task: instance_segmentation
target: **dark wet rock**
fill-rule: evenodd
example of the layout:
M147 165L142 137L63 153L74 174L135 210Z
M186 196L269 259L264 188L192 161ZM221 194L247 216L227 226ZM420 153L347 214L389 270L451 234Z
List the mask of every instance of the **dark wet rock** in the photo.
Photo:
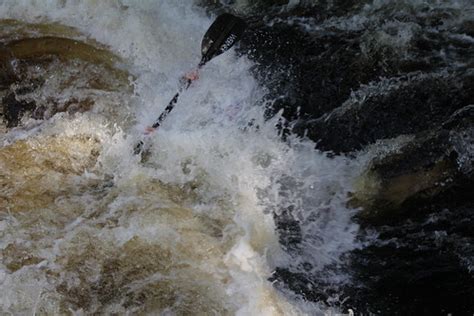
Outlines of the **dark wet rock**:
M25 95L33 92L38 89L43 85L44 81L40 80L21 80L24 74L20 73L18 77L16 77L16 84L10 87L6 92L5 96L0 101L0 108L2 116L7 128L17 127L26 114L35 119L44 119L44 111L43 107L37 105L37 104L32 98L25 98Z
M300 129L306 127L307 136L318 141L318 148L338 152L348 152L360 149L380 139L391 138L405 134L412 134L437 127L449 118L451 114L473 102L474 98L474 75L465 75L456 73L452 75L428 77L397 83L398 87L392 88L386 93L381 94L379 89L372 95L368 93L362 96L360 100L356 97L334 111L320 118L296 127Z
M7 128L17 127L22 118L27 112L31 112L35 110L36 106L35 102L29 102L17 99L16 93L8 93L1 101L3 118L6 124Z
M474 279L471 274L474 263L474 235L471 228L474 223L473 168L474 116L473 105L468 105L456 111L436 129L420 133L396 152L373 161L366 175L377 183L377 189L365 196L364 210L358 214L358 220L364 227L366 246L351 253L351 272L355 286L346 286L343 291L349 298L344 304L357 310L379 314L401 315L416 314L468 314L474 312L472 297L474 290Z
M11 84L15 82L17 79L12 66L11 64L12 62L12 56L10 51L1 43L0 44L0 90L8 88Z
M474 279L472 275L474 252L472 246L474 239L472 228L474 221L474 199L472 195L474 180L465 178L431 199L403 205L406 212L404 217L383 225L372 226L371 231L378 233L378 238L369 243L367 247L352 252L352 264L353 282L361 286L348 288L344 292L350 297L345 306L356 306L361 310L393 315L437 315L449 313L463 315L474 313L474 302L471 297L474 292Z
M398 150L383 157L377 157L372 161L370 166L363 176L364 180L353 197L352 205L364 207L358 216L366 222L373 220L389 223L393 218L402 216L411 210L410 205L419 205L430 201L442 192L447 190L466 179L474 179L473 143L474 139L474 113L472 104L455 111L444 123L437 123L442 127L420 133L413 140L408 142Z
M424 13L402 12L396 6L389 5L380 10L386 11L388 21L372 21L365 27L343 27L332 24L327 20L357 13L362 9L362 3L337 3L298 7L282 12L264 13L248 17L249 28L240 44L240 51L245 53L256 62L255 75L269 88L267 115L271 116L282 109L284 117L290 122L299 120L293 132L307 136L318 143L320 149L341 152L357 150L377 139L401 134L410 129L413 121L436 124L457 109L468 104L473 98L473 82L472 75L467 74L474 50L472 44L462 37L469 25L467 21L453 28L453 33L442 31L445 18L442 12L430 11L428 7ZM395 89L387 95L372 96L365 104L367 112L360 122L351 122L354 112L348 112L346 117L325 121L331 111L351 102L351 95L367 85L384 85L385 78L413 81ZM433 107L440 113L427 111ZM412 114L420 109L420 116ZM425 127L415 128L416 133ZM367 117L369 112L375 117ZM440 75L444 70L446 77Z
M337 285L333 285L323 281L319 277L313 276L311 277L306 273L293 272L284 268L277 268L270 279L276 287L286 288L287 287L290 289L300 297L308 301L317 302L328 302L333 295L340 293L340 289Z
M449 119L442 123L442 127L445 129L455 129L466 128L470 127L474 125L474 103L464 107L458 110L451 115Z
M341 270L350 274L350 282L340 284L332 278L325 277L339 267L329 267L319 273L302 272L306 270L294 271L284 268L277 268L270 279L277 287L288 288L304 300L323 303L346 310L351 309L355 311L356 315L372 313L376 315L441 315L449 313L463 315L474 312L474 302L471 297L474 290L474 279L471 272L474 265L474 235L472 229L474 222L474 198L472 194L473 180L463 177L453 185L431 198L404 204L402 208L406 211L403 216L380 223L371 222L364 230L367 236L361 236L366 246L351 252L347 257L348 263Z
M341 16L360 7L369 2L368 0L361 1L351 0L317 1L301 1L296 5L288 0L278 0L238 1L232 0L228 1L204 0L200 0L199 4L204 7L209 11L215 14L219 14L223 12L231 12L238 15L242 15L250 19L253 17L272 16L287 17L319 17L321 20L336 16Z
M298 221L292 213L294 208L295 207L291 206L286 209L282 211L279 215L274 214L274 219L275 221L280 243L288 252L297 251L302 240L302 235L301 228Z
M29 85L25 86L20 86L16 91L10 92L0 102L3 118L7 128L15 127L19 125L22 118L26 115L37 120L47 119L60 112L66 112L70 114L87 112L91 110L95 103L91 98L85 98L81 100L74 98L69 99L62 103L58 103L57 101L52 99L48 100L49 107L47 108L43 105L38 105L30 98L22 99L22 95L33 92L41 87L33 85Z
M377 60L365 58L360 51L360 33L324 32L310 35L291 25L281 23L276 25L259 27L248 32L246 37L242 41L242 49L250 50L249 56L257 62L255 74L270 88L269 99L274 100L268 112L269 116L283 108L286 120L305 119L312 117L318 117L342 104L349 96L351 92L362 84L387 73L381 66L377 64Z
M461 34L465 34L471 37L474 37L474 21L472 20L465 20L461 25L459 29L459 33Z
M470 34L472 23L461 19L446 32L445 25L447 20L454 19L458 13L449 8L434 11L431 5L390 3L372 11L366 1L303 2L295 6L286 1L262 1L243 3L212 1L201 1L211 12L234 11L245 16L249 27L240 43L240 50L256 62L255 74L269 89L267 115L271 116L284 108L284 117L289 121L299 120L300 124L294 131L301 135L313 128L314 120L340 106L350 98L351 92L356 91L363 85L380 81L381 77L397 77L401 74L418 72L433 73L452 68L467 69L472 63L473 45L468 39L463 39L463 35ZM312 140L331 142L315 132L307 134ZM337 145L333 146L322 144L322 149L338 150Z

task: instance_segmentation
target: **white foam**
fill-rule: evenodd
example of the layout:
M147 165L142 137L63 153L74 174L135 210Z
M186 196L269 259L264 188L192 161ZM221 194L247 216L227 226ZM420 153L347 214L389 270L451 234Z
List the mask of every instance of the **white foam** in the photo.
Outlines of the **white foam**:
M175 92L179 76L198 63L201 37L212 21L192 2L144 1L0 1L0 16L32 22L57 22L76 27L87 36L111 47L112 51L126 59L127 69L137 76L135 96L130 107L123 107L139 122L130 130L126 130L127 123L105 113L81 114L73 118L57 115L34 131L34 135L91 133L98 135L103 146L96 172L112 175L119 195L106 209L105 217L122 216L119 227L96 232L92 222L74 222L69 233L45 251L51 265L81 231L86 231L104 242L109 241L119 247L136 236L148 241L179 239L174 228L163 227L154 219L129 214L129 205L140 207L144 196L135 197L141 184L157 181L179 189L195 182L197 199L190 201L184 197L180 207L190 207L196 215L204 215L211 219L232 220L237 228L227 227L235 240L233 245L223 258L217 258L233 278L227 286L227 291L241 315L287 315L303 313L308 307L281 294L267 281L273 269L279 265L298 271L301 263L308 262L317 270L338 262L341 254L353 248L357 226L351 222L352 211L345 206L347 195L358 169L354 162L345 158L329 158L315 150L312 142L293 138L290 145L282 142L275 127L277 118L266 122L263 117L262 97L265 91L250 74L252 63L244 57L237 58L232 50L210 62L201 73L201 78L180 96L179 102L162 126L150 139L151 155L145 165L131 152L144 127L159 115ZM280 248L271 212L278 213L291 206L302 228L302 249L299 258L292 258ZM31 309L37 291L32 291L27 300L8 295L8 304L0 303L1 308L6 311L15 304L26 304ZM13 141L20 137L31 137L33 132L16 131L6 135ZM92 209L101 201L82 201ZM43 281L31 281L39 290ZM23 286L31 282L22 278Z

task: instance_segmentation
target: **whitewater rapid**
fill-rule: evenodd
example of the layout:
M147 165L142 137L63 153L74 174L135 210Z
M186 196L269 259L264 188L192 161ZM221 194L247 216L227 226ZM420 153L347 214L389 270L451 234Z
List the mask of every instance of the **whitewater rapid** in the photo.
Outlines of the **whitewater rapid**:
M200 39L214 19L192 1L0 1L0 19L13 19L26 23L58 23L78 30L74 40L99 42L122 60L114 66L129 73L128 81L134 91L93 92L95 107L82 113L59 113L46 120L26 119L22 125L1 135L0 164L2 171L2 202L0 212L0 312L16 314L109 313L271 315L324 314L324 305L308 303L281 288L276 289L269 280L276 266L299 272L310 262L311 274L339 263L341 254L356 247L355 236L359 227L350 220L355 211L345 206L360 168L359 162L343 157L329 157L314 149L314 143L291 136L283 142L276 127L280 116L264 120L266 88L251 75L252 62L232 50L212 60L200 73L200 79L181 95L177 106L149 141L150 152L145 161L132 154L132 148L147 126L159 115L176 91L179 78L200 61ZM286 251L280 244L273 216L289 209L300 224L302 240L299 251ZM54 82L61 73L49 76L39 98L58 93ZM72 86L59 97L71 97L77 87ZM344 274L331 277L344 279Z

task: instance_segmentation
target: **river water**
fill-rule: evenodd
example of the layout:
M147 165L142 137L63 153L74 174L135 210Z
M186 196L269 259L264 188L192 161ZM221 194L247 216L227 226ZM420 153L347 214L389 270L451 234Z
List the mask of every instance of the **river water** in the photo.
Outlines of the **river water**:
M199 62L201 38L215 17L191 1L68 1L0 0L1 35L4 42L52 35L86 43L101 50L67 60L58 58L34 64L11 59L13 71L23 70L28 81L42 78L41 88L22 95L23 100L35 100L46 114L41 118L24 117L17 127L2 129L0 155L0 313L18 315L75 314L103 314L224 315L315 315L331 312L319 302L310 303L270 281L275 267L284 267L291 271L315 274L327 267L343 264L342 254L359 246L355 239L359 227L350 219L355 211L345 205L364 161L342 156L330 157L315 149L312 141L290 136L283 142L276 127L281 113L265 120L266 88L251 72L254 63L233 49L209 62L201 72L200 79L181 95L178 104L159 130L147 141L149 151L145 158L133 155L133 148L143 131L161 112L177 89L179 78ZM300 222L299 251L291 251L280 243L273 216L290 209ZM340 270L323 276L341 284L350 280ZM65 111L52 111L72 102L77 106ZM101 81L96 86L90 80Z

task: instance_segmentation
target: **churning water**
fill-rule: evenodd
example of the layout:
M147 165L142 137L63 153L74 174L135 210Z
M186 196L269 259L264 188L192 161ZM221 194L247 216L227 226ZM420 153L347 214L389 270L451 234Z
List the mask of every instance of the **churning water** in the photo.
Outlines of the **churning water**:
M181 95L178 104L159 130L148 141L150 152L144 159L132 154L134 145L144 130L160 113L176 91L179 78L199 62L201 38L214 19L191 1L68 1L0 0L1 37L4 42L47 36L72 40L68 58L54 58L35 64L11 60L14 71L23 70L27 80L42 78L41 88L21 95L23 99L36 102L45 112L41 119L25 118L20 126L2 131L0 154L0 314L128 313L176 315L292 315L325 313L324 307L306 302L269 282L276 266L299 272L317 273L327 266L340 264L341 254L356 247L355 238L358 228L351 220L354 211L344 206L361 163L342 157L330 158L314 149L314 142L290 137L283 142L275 126L280 115L265 121L265 88L251 75L252 62L232 50L214 59L202 70L200 79ZM290 210L301 224L299 249L288 249L280 244L273 216ZM75 53L84 42L93 47L87 54ZM346 282L342 272L325 276Z

